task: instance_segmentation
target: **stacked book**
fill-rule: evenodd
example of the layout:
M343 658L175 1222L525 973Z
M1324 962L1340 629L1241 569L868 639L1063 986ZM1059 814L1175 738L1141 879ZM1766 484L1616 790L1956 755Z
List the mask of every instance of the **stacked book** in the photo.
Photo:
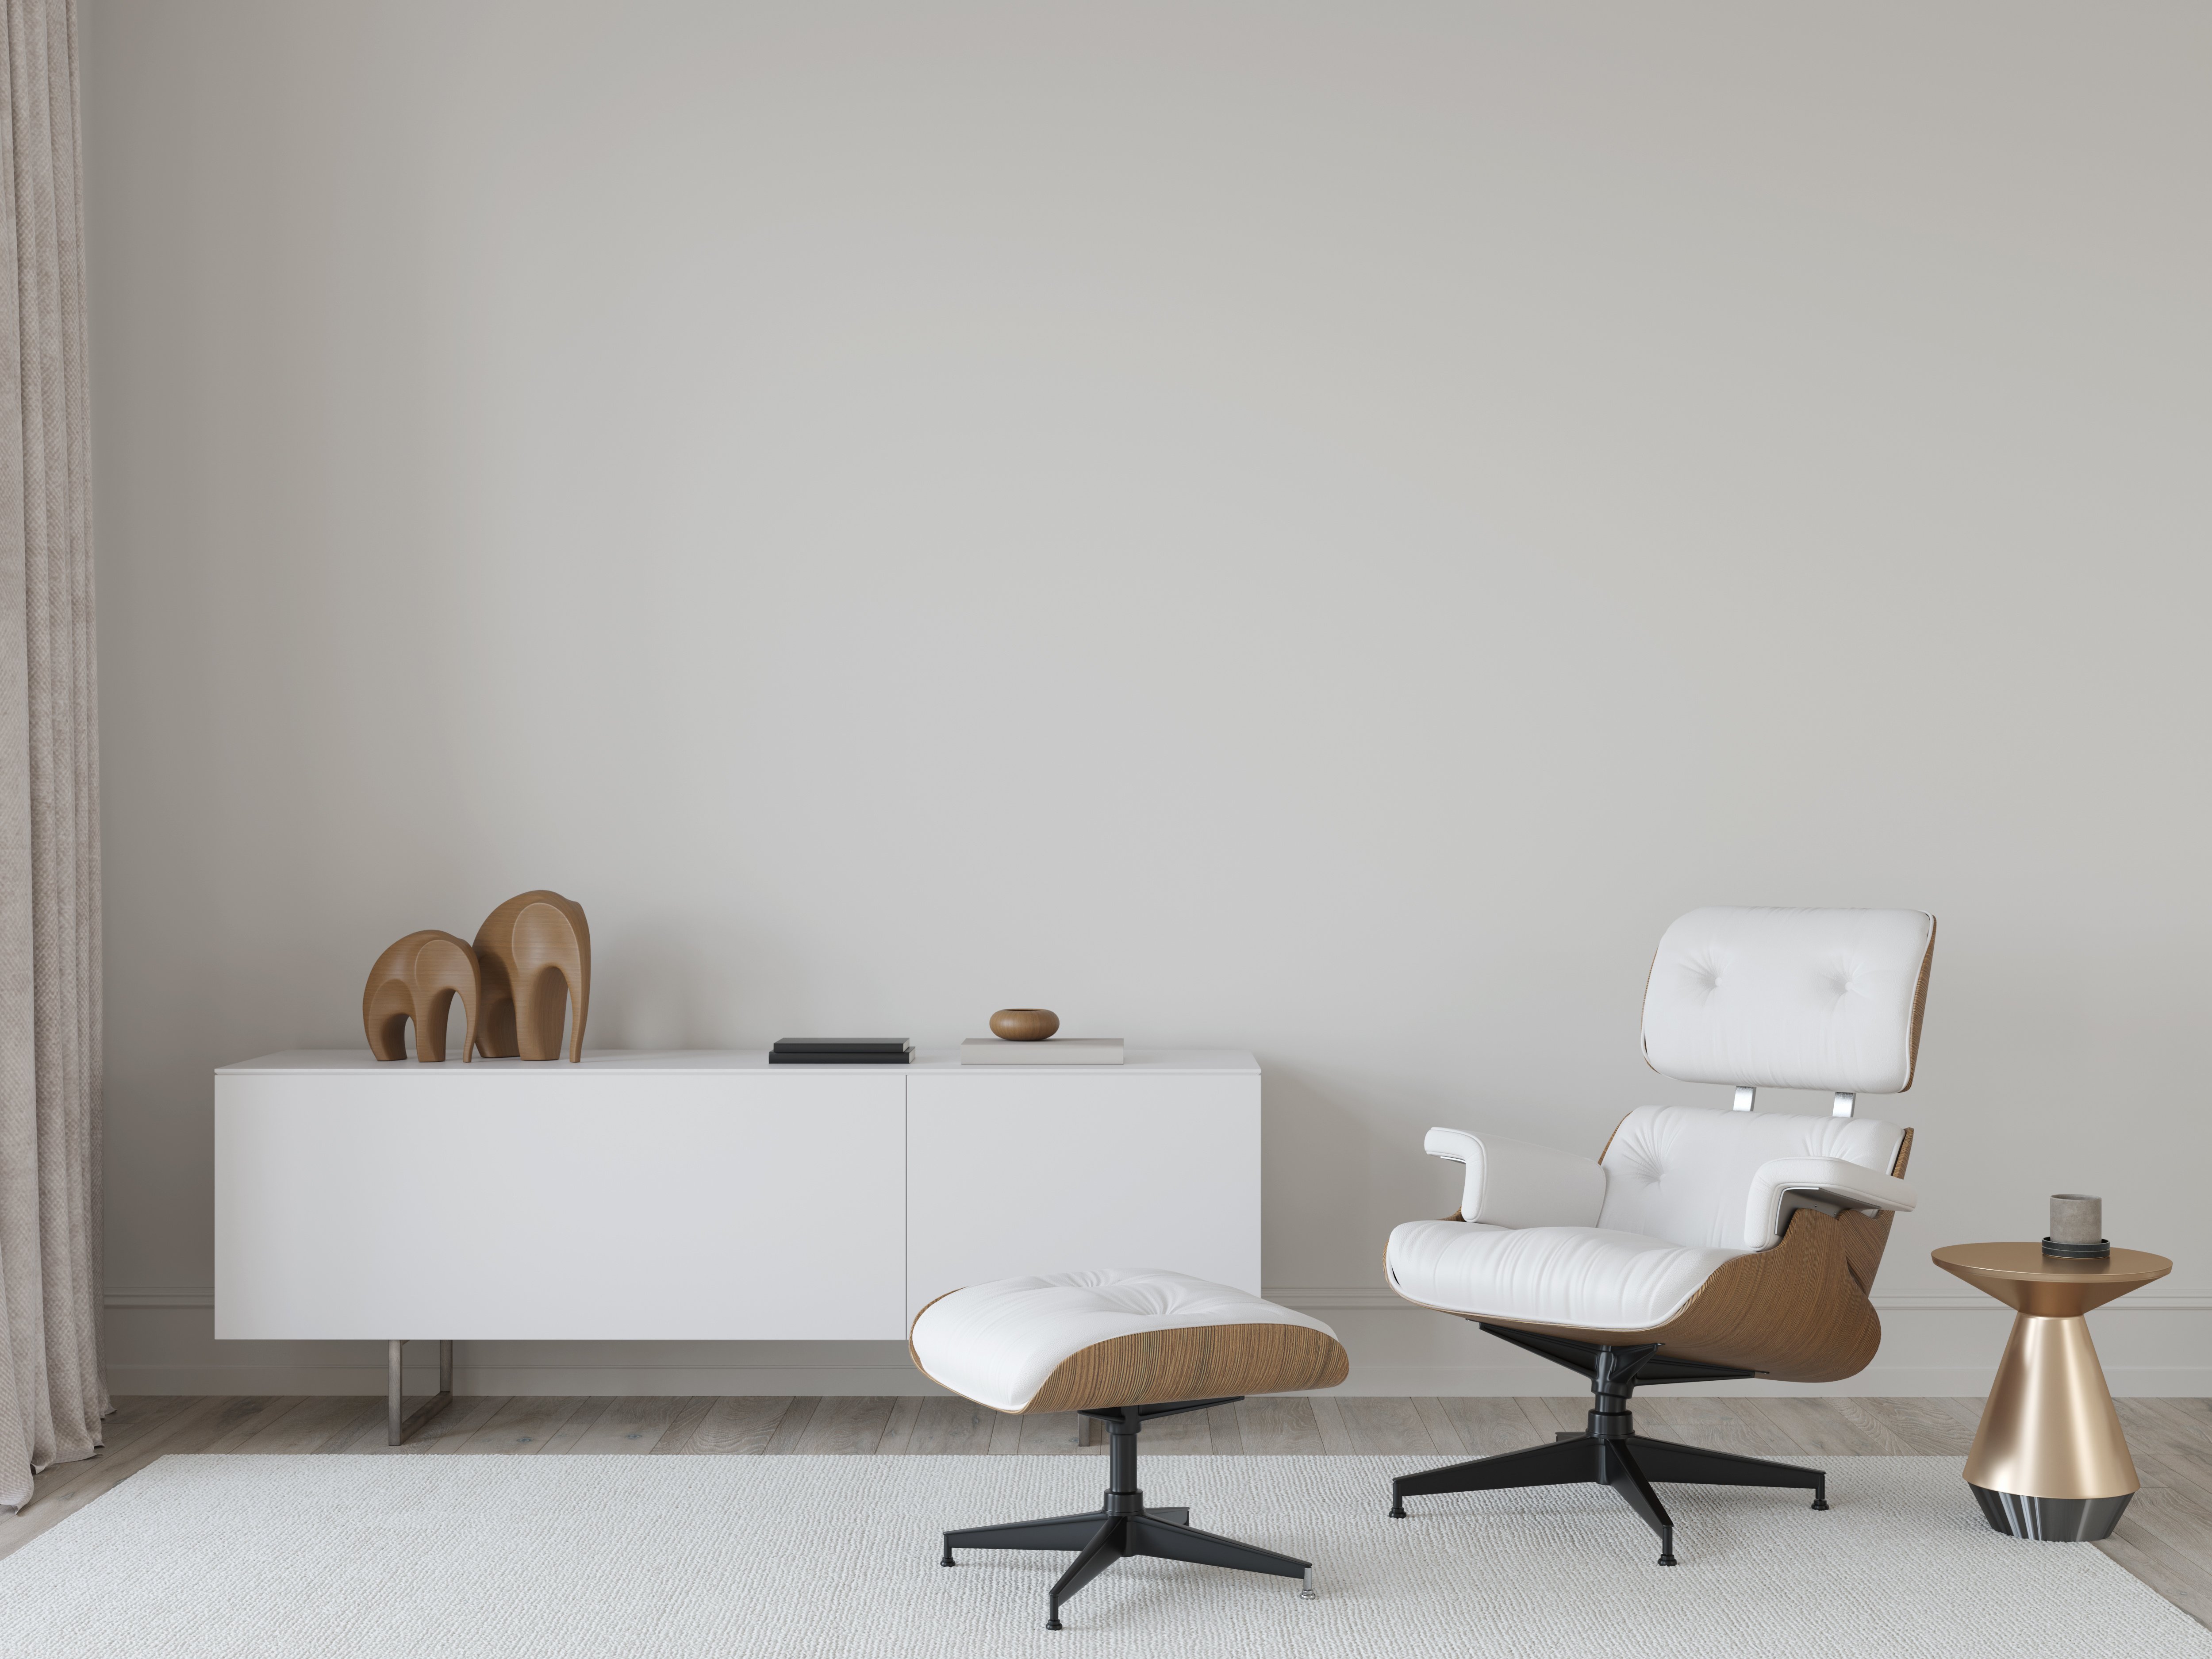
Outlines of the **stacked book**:
M870 1065L909 1064L915 1044L908 1039L781 1039L773 1045L769 1058L771 1064Z
M964 1039L960 1048L962 1064L1044 1065L1048 1064L1121 1064L1125 1059L1122 1038L1056 1037L1042 1041L1006 1041L992 1037Z

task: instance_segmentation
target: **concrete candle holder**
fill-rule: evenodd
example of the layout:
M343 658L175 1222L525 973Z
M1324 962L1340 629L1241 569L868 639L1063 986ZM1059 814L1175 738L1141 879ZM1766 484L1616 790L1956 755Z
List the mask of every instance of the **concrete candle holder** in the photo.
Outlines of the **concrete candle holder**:
M2051 1195L2050 1201L2050 1234L2041 1241L2044 1255L2081 1258L2111 1256L2111 1245L2103 1237L2102 1203L2100 1196L2069 1194Z

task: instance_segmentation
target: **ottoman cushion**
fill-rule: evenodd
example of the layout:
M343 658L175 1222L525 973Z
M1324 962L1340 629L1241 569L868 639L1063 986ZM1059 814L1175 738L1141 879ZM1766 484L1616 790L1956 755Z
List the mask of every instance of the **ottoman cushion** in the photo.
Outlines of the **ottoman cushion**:
M1236 1288L1170 1272L1105 1269L1009 1279L964 1288L937 1298L915 1316L909 1347L918 1369L947 1389L1004 1413L1059 1411L1332 1387L1348 1374L1348 1360L1329 1326Z

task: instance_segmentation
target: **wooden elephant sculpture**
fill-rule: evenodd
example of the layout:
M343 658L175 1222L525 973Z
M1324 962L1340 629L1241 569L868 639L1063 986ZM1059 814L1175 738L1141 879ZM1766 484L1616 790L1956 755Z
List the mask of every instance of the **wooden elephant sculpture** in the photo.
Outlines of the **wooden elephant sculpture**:
M465 1025L460 1059L467 1064L477 1041L483 981L477 954L465 940L438 930L424 930L406 935L380 955L371 971L363 995L362 1014L371 1052L378 1061L405 1059L404 1029L410 1018L415 1023L416 1058L424 1064L444 1061L448 1018L454 996L461 998Z
M590 945L588 927L581 905L543 889L520 895L501 904L486 919L477 936L474 947L483 971L483 1002L476 1036L477 1051L489 1058L519 1055L527 1060L558 1060L565 1005L573 1005L568 1060L580 1062L589 1001Z

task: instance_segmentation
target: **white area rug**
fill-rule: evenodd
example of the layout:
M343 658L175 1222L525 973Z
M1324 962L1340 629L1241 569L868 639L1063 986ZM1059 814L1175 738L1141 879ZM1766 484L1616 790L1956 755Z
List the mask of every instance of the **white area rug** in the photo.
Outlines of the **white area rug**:
M1420 1500L1408 1522L1386 1520L1388 1476L1449 1458L1158 1456L1144 1468L1152 1500L1192 1506L1194 1524L1315 1560L1320 1600L1300 1601L1294 1582L1151 1560L1119 1563L1069 1603L1064 1633L1042 1631L1045 1591L1069 1555L972 1552L952 1571L937 1565L941 1529L1086 1509L1103 1486L1103 1460L1071 1457L368 1457L167 1456L0 1564L9 1651L40 1656L776 1656L994 1659L997 1656L1381 1659L1487 1654L1517 1659L1834 1655L2077 1659L2212 1655L2209 1633L2088 1546L2014 1541L1990 1532L1969 1498L1954 1459L1828 1458L1832 1510L1815 1514L1795 1494L1669 1486L1681 1566L1658 1569L1652 1534L1610 1492L1583 1486Z

